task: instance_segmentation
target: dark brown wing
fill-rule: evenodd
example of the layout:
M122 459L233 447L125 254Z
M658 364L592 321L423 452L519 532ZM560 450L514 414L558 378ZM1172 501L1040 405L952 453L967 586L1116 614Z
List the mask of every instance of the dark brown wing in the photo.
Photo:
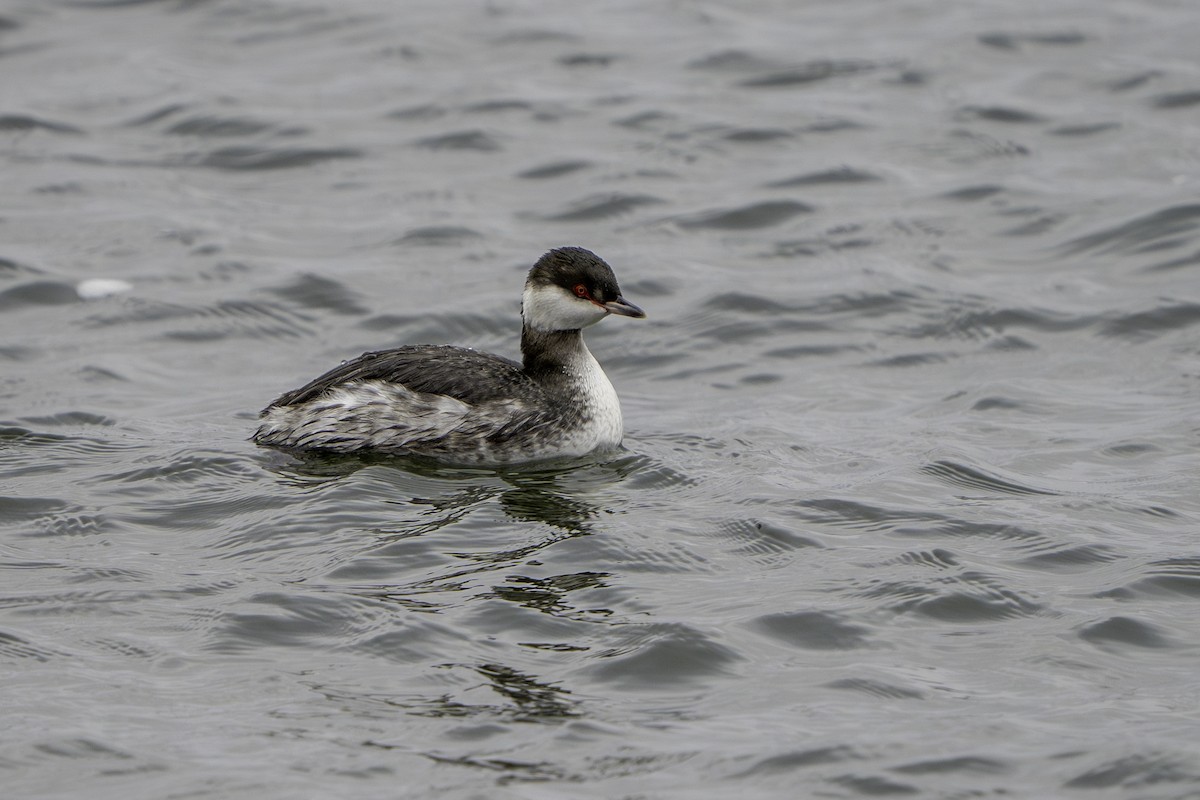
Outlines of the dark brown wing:
M316 398L333 387L350 383L375 380L402 384L414 391L447 395L472 404L502 397L520 396L540 392L540 388L526 375L519 364L510 360L468 349L451 346L416 345L366 353L331 370L305 385L280 396L268 408L301 404Z

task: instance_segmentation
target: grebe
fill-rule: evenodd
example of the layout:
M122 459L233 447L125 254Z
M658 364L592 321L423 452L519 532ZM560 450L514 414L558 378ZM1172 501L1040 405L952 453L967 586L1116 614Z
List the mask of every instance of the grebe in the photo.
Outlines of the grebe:
M522 297L522 364L498 356L455 346L416 345L366 353L279 397L262 411L254 442L274 447L342 453L361 452L422 456L458 464L504 464L562 456L575 456L619 446L624 432L619 400L610 381L583 341L581 330L612 314L642 319L646 313L622 296L611 267L597 255L578 246L547 251L530 270Z

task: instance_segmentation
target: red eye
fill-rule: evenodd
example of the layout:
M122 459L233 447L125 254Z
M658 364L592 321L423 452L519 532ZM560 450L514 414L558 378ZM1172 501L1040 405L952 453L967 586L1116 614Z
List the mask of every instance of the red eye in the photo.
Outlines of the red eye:
M586 286L583 284L578 284L574 286L573 290L577 297L584 298L589 298L589 293Z

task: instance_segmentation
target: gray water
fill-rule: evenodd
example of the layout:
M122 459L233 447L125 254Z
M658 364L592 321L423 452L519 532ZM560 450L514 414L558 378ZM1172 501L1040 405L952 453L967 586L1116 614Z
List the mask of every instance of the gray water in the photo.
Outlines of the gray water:
M383 798L1200 797L1200 426L1200 65L1195 4L1185 0L961 2L383 2L8 0L0 21L0 785L10 798ZM516 355L520 284L534 258L564 243L600 252L649 320L608 319L587 336L624 400L627 440L620 453L503 471L444 469L384 459L298 459L249 444L258 408L364 349L443 341Z

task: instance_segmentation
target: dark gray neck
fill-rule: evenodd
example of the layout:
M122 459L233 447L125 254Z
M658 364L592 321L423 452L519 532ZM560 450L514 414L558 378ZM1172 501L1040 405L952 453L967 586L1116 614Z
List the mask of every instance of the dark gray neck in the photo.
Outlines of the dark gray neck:
M527 325L522 330L521 348L524 372L539 381L553 381L566 377L564 369L577 361L580 353L586 350L580 330L552 331L535 330Z

